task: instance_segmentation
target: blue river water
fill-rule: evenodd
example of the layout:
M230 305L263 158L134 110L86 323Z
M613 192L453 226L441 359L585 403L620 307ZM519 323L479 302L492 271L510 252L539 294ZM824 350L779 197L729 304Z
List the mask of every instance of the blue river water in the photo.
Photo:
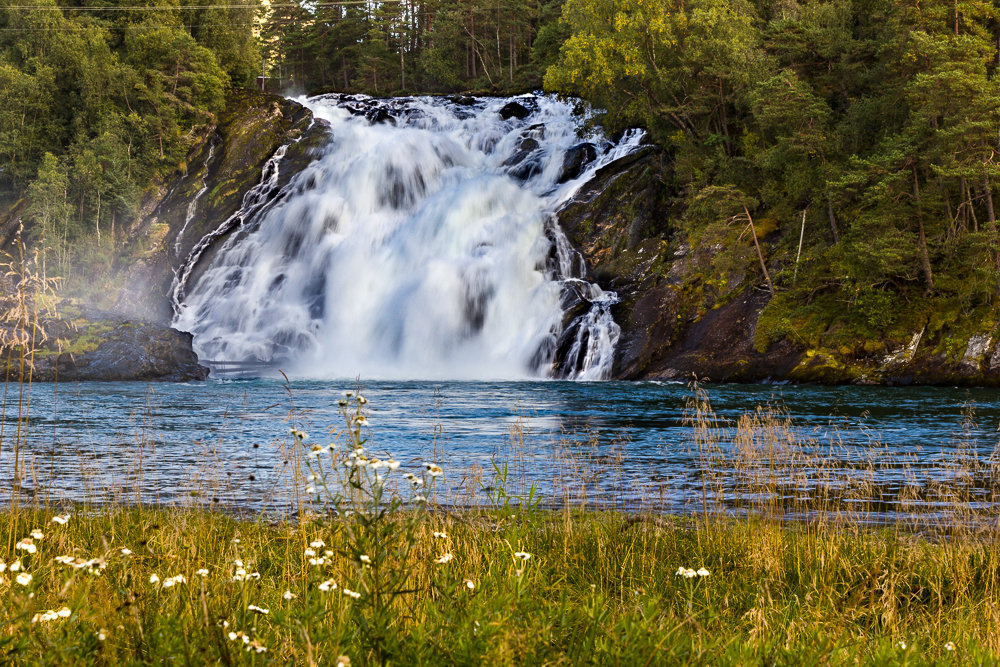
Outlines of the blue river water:
M366 398L368 450L402 461L402 470L418 471L424 462L438 463L446 470L434 498L441 503L474 504L487 502L499 486L512 495L527 495L532 486L545 504L686 512L702 510L708 496L725 507L765 491L789 499L806 496L824 483L852 503L877 495L879 514L906 514L901 498L908 488L923 504L934 505L942 484L958 483L985 503L993 482L1000 410L998 390L980 389L722 385L704 385L715 416L709 431L690 424L692 388L683 384L606 382L333 382L255 379L182 384L110 383L39 384L32 387L22 442L17 447L18 409L14 394L7 396L0 453L1 493L58 503L76 501L188 504L284 513L298 506L303 483L289 428L303 428L315 443L327 443L344 420L337 405L345 390L360 390ZM739 418L769 405L772 418L737 428Z

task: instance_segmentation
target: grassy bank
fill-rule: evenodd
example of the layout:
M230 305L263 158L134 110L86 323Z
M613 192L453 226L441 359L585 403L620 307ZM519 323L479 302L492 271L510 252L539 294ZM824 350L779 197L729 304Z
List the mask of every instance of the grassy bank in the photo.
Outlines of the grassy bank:
M828 524L780 524L753 520L700 522L608 513L532 510L451 513L419 510L383 514L386 525L374 528L371 515L276 524L197 511L107 508L71 514L65 524L54 523L52 512L26 510L4 515L2 541L8 571L4 573L2 649L7 661L36 664L201 663L336 664L340 655L355 664L662 664L720 662L739 664L943 664L994 661L1000 646L1000 620L997 615L1000 551L995 539L972 535L936 540ZM32 540L33 553L15 546L35 528L45 535ZM708 576L677 574L679 568L706 569Z

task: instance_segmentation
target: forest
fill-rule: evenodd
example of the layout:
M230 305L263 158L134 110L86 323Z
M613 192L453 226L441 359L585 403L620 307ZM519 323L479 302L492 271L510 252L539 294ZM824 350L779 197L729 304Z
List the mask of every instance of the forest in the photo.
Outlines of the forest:
M663 150L662 189L672 215L667 234L701 246L719 246L704 280L719 287L759 273L753 280L774 295L757 330L760 346L787 336L811 345L905 336L914 331L990 317L1000 278L1000 249L993 192L998 182L1000 13L992 1L923 2L916 0L466 0L228 3L223 0L98 1L3 0L0 17L0 207L22 206L29 239L44 240L53 271L70 277L79 264L113 256L123 220L137 216L144 192L185 168L188 151L204 139L233 87L262 87L285 92L349 91L376 94L512 93L543 89L605 110L598 118L611 131L640 125Z

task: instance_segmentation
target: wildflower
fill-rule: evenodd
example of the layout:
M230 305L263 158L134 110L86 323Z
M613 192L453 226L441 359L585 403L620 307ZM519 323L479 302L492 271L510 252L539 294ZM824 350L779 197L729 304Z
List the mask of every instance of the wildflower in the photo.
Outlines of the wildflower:
M335 553L331 550L325 550L323 555L327 558L331 558L334 554Z
M474 590L475 586L474 582L470 579L464 579L463 583L470 591Z
M897 647L902 650L905 650L907 647L907 643L903 640L899 640L901 641L897 642Z
M9 567L9 568L11 572L15 572L19 571L22 567L21 561L19 560L15 560Z
M358 395L357 400L358 404L360 405L364 405L368 403L368 401L364 396Z
M354 396L354 392L349 390L347 390L343 392L343 396L348 399Z
M28 586L32 580L32 575L28 573L24 572L16 576L15 580L19 585L24 586Z
M32 538L24 538L15 545L15 550L23 550L31 554L36 553L37 547L33 543Z
M327 592L331 590L337 590L337 585L332 579L320 583L318 587L320 591Z
M247 611L251 611L261 615L265 615L269 614L269 609L260 607L252 604L247 606Z
M311 542L310 543L310 547L317 549L321 548L327 545L321 540L315 540Z
M239 559L235 559L234 561L234 565L239 568L245 567L243 561Z
M236 537L234 537L231 541L232 544L239 544L240 542L240 538Z
M395 470L399 468L400 466L400 462L390 458L387 462L387 467L391 470Z
M165 579L162 584L162 588L169 588L181 583L187 583L186 577L182 573L175 576Z
M282 596L284 600L289 601L293 600L298 596L289 590L286 590L283 594Z
M353 591L344 587L342 590L343 594L348 596L354 599L358 599L361 597L361 593Z
M297 441L301 442L307 440L309 436L303 431L298 429L290 429L291 434Z
M195 574L202 577L207 577L209 573L208 569L203 568L196 570Z
M702 567L697 570L697 575L700 577L706 577L710 575L710 573L706 568Z
M53 621L62 618L68 618L72 613L68 607L63 607L58 610L49 610L41 613L37 613L31 618L31 623L46 622Z
M369 564L371 563L371 559L368 555L364 554L363 554L359 556L359 560L363 563Z
M312 548L308 548L304 550L304 556L309 557L316 557L316 553Z
M442 468L435 464L429 463L425 463L424 466L427 472L431 477L435 477L440 476L443 472Z
M366 417L362 415L360 415L353 418L356 425L361 426L368 426L368 421Z
M425 503L426 501L426 497L422 495L418 494L417 494L413 496L413 501L417 503Z
M345 655L339 655L335 667L350 667L351 662L349 657Z
M248 578L251 578L255 580L259 580L261 576L258 572L253 572L248 575Z
M102 642L106 640L106 632L104 629L100 629L96 634L97 639Z
M31 538L36 540L40 540L44 538L44 533L40 530L36 528L31 531L30 534Z
M514 555L515 558L525 561L531 559L531 554L527 552L515 552Z
M257 653L264 653L268 649L257 640L253 640L248 643L246 647L247 652L252 650Z
M945 650L950 652L955 650L956 646L955 645L951 640L944 645Z
M160 583L160 579L156 573L154 573L150 575L149 580L150 584L154 585Z
M247 571L243 568L238 568L234 573L233 578L232 576L232 581L243 581L247 579Z
M316 488L313 486L308 486L305 490L307 494L311 495L312 494L316 494L317 492Z
M55 515L51 520L51 521L61 525L65 525L70 519L70 514L66 514L62 515Z
M6 571L7 567L6 563L2 561L0 561L0 573L2 573Z
M447 552L434 560L435 563L440 564L444 564L450 562L453 558L453 553Z
M339 399L338 402L338 406L342 408L347 407L348 403L349 402L345 399Z
M131 555L133 552L129 549L127 547L123 547L120 551L121 554L127 556Z
M446 533L443 531L437 531L433 532L433 538L443 539L448 537Z
M322 566L327 562L326 558L322 557L316 558L310 558L307 562L312 566Z
M237 633L233 631L230 631L227 635L230 640L235 641L238 637Z
M67 555L63 556L58 556L53 559L57 562L67 565L73 565L76 559L74 557Z

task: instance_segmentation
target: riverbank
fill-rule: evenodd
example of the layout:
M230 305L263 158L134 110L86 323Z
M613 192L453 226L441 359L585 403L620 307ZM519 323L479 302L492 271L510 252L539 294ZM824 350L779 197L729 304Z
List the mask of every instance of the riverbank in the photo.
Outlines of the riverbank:
M416 510L282 523L181 509L76 507L65 514L43 509L5 511L0 534L5 550L3 651L7 660L23 664L92 664L184 662L235 664L348 664L417 664L874 664L957 664L996 661L1000 643L997 620L1000 550L995 534L961 534L942 541L836 523L784 525L762 520L736 521L515 509L452 513Z

